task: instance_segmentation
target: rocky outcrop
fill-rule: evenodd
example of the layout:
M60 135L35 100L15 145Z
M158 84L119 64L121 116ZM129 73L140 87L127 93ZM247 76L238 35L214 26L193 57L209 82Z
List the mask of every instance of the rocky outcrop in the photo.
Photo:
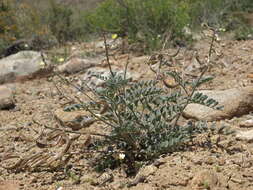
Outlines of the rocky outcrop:
M57 70L62 73L71 74L73 74L79 72L83 72L88 69L97 65L98 65L98 63L92 60L87 59L73 58L71 59L65 63L59 66Z
M44 63L42 59L41 55L39 52L31 51L22 51L18 53L4 58L0 60L0 84L12 82L16 80L17 78L22 77L27 77L39 71L44 67Z
M13 108L15 106L13 96L12 90L9 88L3 85L4 86L0 86L0 110L5 109Z
M189 104L186 108L183 113L184 117L199 120L215 121L216 120L229 119L234 117L238 117L248 113L253 110L253 86L249 86L247 87L230 89L226 90L212 90L214 91L207 90L199 91L202 93L206 95L210 98L212 98L218 101L220 105L224 106L223 110L216 110L202 105L196 104Z

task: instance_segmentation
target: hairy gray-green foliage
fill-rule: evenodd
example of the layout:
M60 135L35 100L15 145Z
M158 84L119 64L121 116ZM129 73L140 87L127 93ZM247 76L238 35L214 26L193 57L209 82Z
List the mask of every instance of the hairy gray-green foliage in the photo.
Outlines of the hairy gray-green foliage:
M110 124L111 130L109 136L102 140L101 139L96 142L94 147L98 150L103 150L107 149L100 158L104 161L99 165L102 169L106 167L114 167L121 162L127 163L130 167L134 168L135 163L139 161L150 161L160 156L160 155L178 150L183 147L182 145L193 138L197 134L206 130L205 125L196 125L191 122L179 127L177 122L186 106L190 103L196 103L208 106L214 109L220 109L217 101L209 98L205 95L200 93L194 93L197 87L203 83L212 79L210 78L205 78L201 75L198 79L191 81L184 81L177 72L165 72L166 75L173 76L181 88L176 89L171 93L167 90L161 87L158 80L154 80L133 82L121 75L114 73L108 77L97 76L105 82L103 87L96 89L95 92L100 102L104 102L104 105L107 105L107 111L99 117L101 121ZM98 113L101 108L99 104L96 108L96 103L84 103L82 104L77 104L66 107L64 111L70 111L76 108L86 109L94 113ZM122 160L117 159L113 154L121 153L127 156Z

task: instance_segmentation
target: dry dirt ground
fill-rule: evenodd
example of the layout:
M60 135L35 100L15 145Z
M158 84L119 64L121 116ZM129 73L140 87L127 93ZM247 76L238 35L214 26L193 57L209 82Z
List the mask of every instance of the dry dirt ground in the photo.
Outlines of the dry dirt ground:
M101 183L97 182L104 175L95 172L88 160L94 155L90 154L76 154L68 163L73 166L70 170L72 174L67 174L66 169L60 169L57 171L45 169L37 171L32 169L17 171L4 169L2 166L11 166L18 161L17 157L12 159L4 160L4 155L8 154L23 157L43 151L35 145L34 140L40 133L43 127L33 122L33 119L48 126L55 127L56 122L53 118L53 114L56 109L63 107L71 101L60 93L55 86L55 82L68 95L73 97L77 92L64 84L59 85L61 81L56 77L52 77L33 80L9 85L15 88L15 94L16 108L12 110L8 110L0 111L0 190L14 190L19 189L32 190L86 190L118 189L145 190L163 190L214 189L221 190L225 189L242 190L253 190L253 143L236 140L233 134L229 135L223 135L219 134L211 136L205 135L198 136L195 144L187 150L167 155L163 155L159 160L158 164L147 167L145 179L130 187L125 186L127 183L135 178L127 177L122 168L109 172L112 179L107 182ZM215 89L225 89L235 87L253 85L253 41L232 41L226 40L219 43L216 48L217 52L214 56L212 64L213 65L208 74L216 77L213 82L202 88ZM174 60L175 64L179 62L187 64L194 61L194 55L197 50L201 60L204 60L209 48L208 41L200 41L190 50L182 49L180 53ZM152 73L143 62L143 57L135 58L132 54L129 67L130 71L136 71L141 74L141 78L150 78ZM230 127L235 130L239 128L239 122L253 117L251 113L238 118L221 121L214 123L218 126L225 125ZM127 55L116 55L117 60L112 61L115 66L122 68L126 60ZM74 146L70 148L70 151L75 152L78 146L83 144L87 138L84 134ZM105 127L100 124L90 126L89 130L95 132L103 131ZM79 74L66 76L75 83ZM82 49L84 45L80 45L76 48L82 51L87 51L87 44L85 50ZM187 65L180 64L175 66L179 69ZM171 49L170 52L176 52L176 49ZM51 150L53 156L55 149ZM76 176L80 178L77 181Z

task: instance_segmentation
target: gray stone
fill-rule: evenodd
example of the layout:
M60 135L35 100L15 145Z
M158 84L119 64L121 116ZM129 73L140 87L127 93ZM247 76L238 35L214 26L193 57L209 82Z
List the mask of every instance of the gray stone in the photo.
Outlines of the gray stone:
M253 130L248 130L250 131L237 131L236 138L236 139L243 140L248 142L252 142L253 140Z
M6 109L14 107L15 104L14 103L13 94L11 89L3 85L1 86L0 87L0 110L2 109Z
M86 73L81 77L81 81L79 81L79 85L83 87L84 88L88 86L89 88L94 89L98 88L96 87L101 87L105 82L105 81L100 79L97 77L95 76L99 75L105 77L109 77L111 74L108 68L101 68L96 67L88 69ZM137 73L131 72L127 72L126 78L129 78L133 80L138 78L141 76ZM124 71L114 67L112 68L113 72L116 72L121 75L124 76ZM86 86L82 86L84 85L82 84L88 85Z
M95 118L91 117L89 112L84 110L77 110L69 112L62 111L64 110L62 109L58 109L54 112L54 116L57 121L62 125L65 127L68 127L72 129L73 130L77 130L88 127L97 121L96 120Z
M198 120L202 120L213 121L225 119L230 119L234 117L238 117L248 113L253 110L253 86L247 86L249 87L236 88L225 90L217 90L210 91L212 90L207 90L199 91L202 93L206 95L210 98L212 98L218 101L220 106L224 106L223 110L216 110L202 105L196 104L189 104L186 108L183 113L184 117Z
M240 124L240 127L247 127L245 128L253 127L253 119L250 119L240 122L239 126Z
M140 169L140 170L136 176L133 181L128 184L129 188L131 186L134 186L145 181L150 175L154 175L154 174L157 170L158 168L157 167L153 165L149 165L149 166L144 167Z
M122 42L122 39L120 38L116 38L118 39L110 39L106 41L108 42L106 42L109 47L114 49L118 47L119 47ZM104 41L96 41L98 42L94 42L94 47L97 49L104 49L105 47Z
M58 67L58 71L64 73L71 74L87 70L89 68L96 66L98 63L96 61L87 59L73 58L71 59L65 63L59 66Z
M9 180L1 180L0 183L0 190L19 190L20 188L19 181Z
M16 53L18 54L11 55L0 60L0 84L1 84L14 81L17 77L29 76L30 75L37 72L38 71L42 68L44 67L44 66L41 55L39 52L31 51L23 51Z
M157 190L158 188L152 186L152 184L146 183L141 183L136 186L131 188L131 190Z
M137 178L141 177L142 176L146 178L151 175L152 175L157 171L157 167L156 167L153 165L149 165L147 166L146 166L142 168L141 168L136 177Z
M219 186L219 179L216 173L212 171L207 170L201 171L195 174L197 175L192 179L191 184L191 186L193 190L198 189L213 189Z

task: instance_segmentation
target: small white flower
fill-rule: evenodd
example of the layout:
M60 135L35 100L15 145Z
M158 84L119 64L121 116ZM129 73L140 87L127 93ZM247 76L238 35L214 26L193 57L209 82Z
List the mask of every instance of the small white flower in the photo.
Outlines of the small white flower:
M41 60L38 64L42 67L46 66L44 65L46 64L42 61Z
M224 28L219 28L219 31L224 32L227 30Z
M27 48L30 46L28 44L24 44L24 47Z
M121 153L119 155L119 159L122 160L124 160L125 156L125 154Z

